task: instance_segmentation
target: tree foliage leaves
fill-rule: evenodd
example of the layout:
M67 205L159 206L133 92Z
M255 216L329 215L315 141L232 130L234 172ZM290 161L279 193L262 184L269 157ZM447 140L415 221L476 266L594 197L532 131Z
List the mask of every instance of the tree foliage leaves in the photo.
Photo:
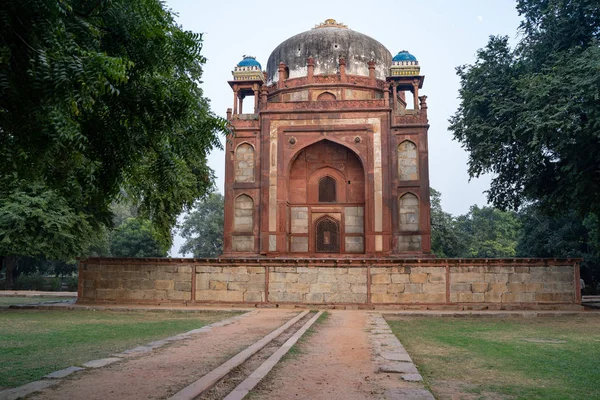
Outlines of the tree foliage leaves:
M587 0L519 0L516 8L524 18L520 28L523 36L516 49L509 48L507 37L491 37L487 46L478 51L476 63L457 68L461 83L459 108L451 120L450 130L469 153L469 172L472 177L491 172L493 176L488 198L496 207L516 209L527 202L536 201L547 211L575 210L582 215L600 212L600 124L600 13L597 1Z
M0 255L36 256L39 252L48 258L79 256L85 243L93 241L94 232L111 224L110 203L124 198L139 205L141 215L151 219L163 246L167 247L171 241L170 231L182 209L188 208L212 187L213 174L206 162L206 153L220 145L217 133L227 131L226 121L212 113L200 87L203 63L201 35L183 30L175 23L173 13L157 0L30 0L5 0L0 6L0 160L0 208L5 211L0 231ZM35 235L47 237L44 245L30 245ZM45 204L25 199L33 193ZM44 222L35 219L39 213L47 213Z
M138 218L130 218L114 230L111 235L110 246L111 255L115 257L165 257L167 254L167 249L161 246L157 233L151 224L149 220Z
M187 254L191 253L195 258L212 257L222 255L223 245L224 215L224 196L215 192L208 195L204 200L198 201L193 211L186 215L180 229L180 234L186 240L180 250L181 254Z
M432 252L439 257L462 258L497 258L514 257L516 254L521 223L516 213L509 211L503 211L490 207L479 207L475 205L471 206L468 213L455 217L443 211L441 205L441 194L431 187L431 218Z

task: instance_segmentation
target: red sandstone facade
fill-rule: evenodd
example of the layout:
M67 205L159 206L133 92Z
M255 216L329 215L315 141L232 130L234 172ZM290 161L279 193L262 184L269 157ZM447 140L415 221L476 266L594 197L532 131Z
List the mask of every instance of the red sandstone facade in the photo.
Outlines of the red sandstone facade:
M347 257L382 256L425 257L430 255L430 215L428 159L428 126L426 96L418 96L424 80L416 60L407 62L392 62L390 53L377 42L330 20L308 33L320 46L310 47L309 39L290 39L278 47L269 60L270 69L263 73L258 63L248 56L237 66L229 83L233 90L234 106L227 113L233 134L226 147L224 254L228 256L250 256ZM370 60L352 50L358 40L366 47L377 47L370 54L383 54ZM295 65L286 54L295 52L308 54L303 65ZM254 97L253 102L243 101L247 97Z

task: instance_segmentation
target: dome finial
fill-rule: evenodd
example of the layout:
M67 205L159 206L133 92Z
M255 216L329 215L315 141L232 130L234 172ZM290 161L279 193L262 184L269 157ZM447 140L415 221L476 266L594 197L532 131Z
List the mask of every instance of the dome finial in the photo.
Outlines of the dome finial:
M349 29L348 28L347 26L340 22L339 24L335 19L327 19L322 23L321 23L317 25L312 29L323 28L327 28L332 27Z

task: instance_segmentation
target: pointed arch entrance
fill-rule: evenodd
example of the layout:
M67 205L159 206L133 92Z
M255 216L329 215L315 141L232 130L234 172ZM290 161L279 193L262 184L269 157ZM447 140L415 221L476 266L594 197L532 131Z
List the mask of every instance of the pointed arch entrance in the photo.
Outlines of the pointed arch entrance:
M326 253L357 254L364 253L365 243L365 172L361 161L353 151L343 145L327 140L323 140L306 147L300 151L291 163L288 186L288 207L289 215L288 224L289 252L294 253L321 254Z

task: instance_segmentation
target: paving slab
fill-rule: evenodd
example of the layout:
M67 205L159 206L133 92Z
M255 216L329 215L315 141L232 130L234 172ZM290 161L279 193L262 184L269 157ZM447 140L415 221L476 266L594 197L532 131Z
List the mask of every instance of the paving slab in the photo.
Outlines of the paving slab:
M70 375L75 372L80 371L85 369L80 367L74 366L72 366L67 368L55 371L42 377L44 379L60 379Z
M88 368L100 368L114 363L123 360L122 358L115 357L111 357L109 358L99 359L90 361L83 364L82 365L83 367Z
M432 394L428 391L424 389L411 389L400 388L396 389L391 389L385 392L386 399L391 400L435 400Z
M420 382L423 380L422 376L418 373L415 373L411 374L405 374L400 377L405 381L412 382Z
M401 381L411 382L415 385L421 386L422 378L408 353L395 335L378 333L386 330L385 326L390 329L388 324L381 314L377 313L371 313L371 338L376 361L380 372L400 374ZM433 395L427 390L423 388L395 388L385 392L386 398L392 400L419 400L423 399L428 400L434 400Z
M396 373L409 374L418 374L418 371L412 362L388 362L379 364L379 371L384 372Z
M61 380L44 380L42 381L34 381L22 386L6 390L0 391L0 399L5 400L12 400L22 398L27 396L33 393L58 384Z
M408 362L412 363L412 360L407 352L399 349L395 349L392 351L384 351L380 352L380 356L385 359L387 360L394 361L401 361Z
M373 334L392 334L392 333L391 329L375 329L370 332Z

